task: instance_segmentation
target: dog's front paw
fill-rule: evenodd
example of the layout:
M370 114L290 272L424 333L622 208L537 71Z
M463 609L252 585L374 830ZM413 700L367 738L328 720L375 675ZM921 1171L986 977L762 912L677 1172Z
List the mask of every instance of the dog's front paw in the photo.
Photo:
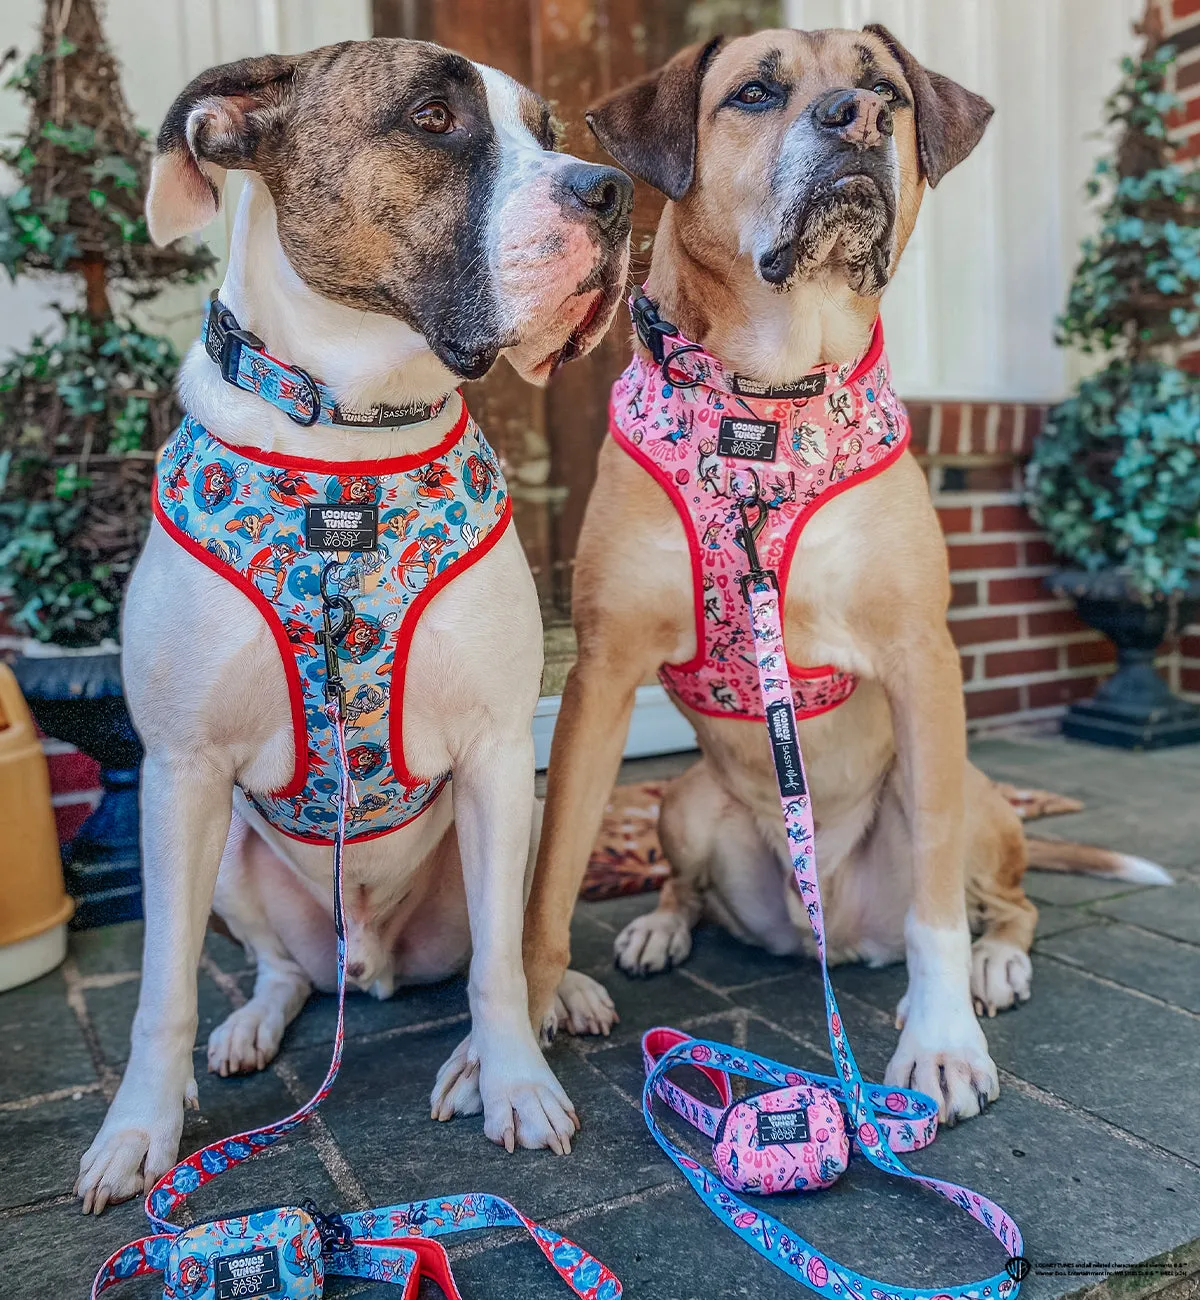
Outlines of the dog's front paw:
M910 997L906 994L897 1007L897 1023L903 1027L898 1045L884 1075L887 1084L918 1089L938 1104L940 1121L947 1126L979 1114L1000 1095L997 1069L989 1054L986 1039L968 1005L952 1011L949 1007L910 1012Z
M552 1012L543 1023L543 1037L549 1029L549 1037L562 1030L576 1035L593 1034L607 1037L619 1017L611 997L602 984L583 973L568 969L558 987Z
M637 976L646 976L664 971L684 961L690 953L692 944L691 929L685 917L674 911L659 909L636 918L625 927L617 937L614 947L616 966L627 974Z
M1031 995L1032 965L1028 954L1013 944L985 936L977 940L972 946L970 987L976 1013L994 1017L998 1011L1005 1010L1029 999Z
M432 1117L444 1121L456 1116L483 1112L485 1136L511 1153L518 1146L528 1149L548 1148L558 1154L570 1154L571 1140L580 1125L574 1107L529 1035L529 1044L520 1043L515 1034L501 1040L502 1047L481 1051L475 1046L473 1034L461 1042L439 1072L431 1100Z
M97 1136L81 1160L74 1191L83 1200L82 1212L100 1215L110 1203L116 1204L150 1188L175 1163L182 1129L183 1105L199 1108L195 1080L191 1078L182 1093L166 1088L157 1100L148 1095L145 1088L120 1089Z

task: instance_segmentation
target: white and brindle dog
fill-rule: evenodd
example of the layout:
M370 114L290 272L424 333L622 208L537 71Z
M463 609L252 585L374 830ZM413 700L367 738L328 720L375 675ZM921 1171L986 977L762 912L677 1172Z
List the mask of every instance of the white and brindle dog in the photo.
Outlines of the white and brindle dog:
M309 371L350 408L450 401L436 418L404 429L301 428L258 396L227 384L200 344L190 351L179 382L185 409L221 441L247 450L346 463L420 453L441 443L461 412L457 383L483 375L503 353L524 378L541 383L563 362L592 348L610 322L626 278L632 185L623 173L556 153L547 104L503 74L430 43L378 40L242 61L205 72L180 94L161 129L147 207L151 233L160 244L200 229L216 215L227 169L246 172L220 301L281 360ZM285 672L268 624L244 593L196 561L155 522L130 584L122 625L128 704L143 741L144 973L127 1069L100 1132L82 1160L78 1188L88 1212L147 1188L176 1160L184 1107L198 1105L192 1053L197 1023L197 967L211 906L258 962L254 995L211 1034L208 1067L222 1075L264 1068L311 990L336 987L331 849L279 836L246 801L285 784L297 758ZM385 997L397 986L439 980L469 964L471 1031L433 1091L435 1117L483 1111L485 1132L494 1142L566 1152L578 1122L571 1103L545 1062L529 1020L521 954L523 900L538 834L530 727L543 661L535 585L513 529L431 600L414 630L403 702L403 748L413 772L453 772L453 781L415 821L346 851L348 969L356 985ZM570 971L558 991L562 1025L580 1032L606 1032L615 1014L601 986Z

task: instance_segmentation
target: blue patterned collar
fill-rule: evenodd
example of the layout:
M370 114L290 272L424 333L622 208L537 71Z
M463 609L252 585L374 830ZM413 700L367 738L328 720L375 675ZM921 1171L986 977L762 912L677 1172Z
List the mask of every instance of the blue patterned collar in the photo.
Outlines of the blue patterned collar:
M249 330L242 329L233 313L213 295L201 333L206 353L219 367L224 381L261 397L301 426L328 425L368 428L398 428L431 421L444 410L451 394L446 394L431 403L403 406L377 405L360 411L341 405L331 390L303 369L277 360L267 352L263 340Z

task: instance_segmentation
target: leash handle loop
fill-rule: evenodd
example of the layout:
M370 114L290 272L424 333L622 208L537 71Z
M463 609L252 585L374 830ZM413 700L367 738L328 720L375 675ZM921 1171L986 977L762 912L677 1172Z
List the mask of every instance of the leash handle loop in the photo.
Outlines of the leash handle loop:
M526 1230L568 1288L581 1300L620 1300L623 1286L610 1269L583 1248L553 1230L528 1218L503 1198L487 1194L470 1194L430 1199L343 1215L357 1245L379 1242L411 1244L465 1231L502 1227L519 1227ZM331 1271L337 1271L336 1255Z

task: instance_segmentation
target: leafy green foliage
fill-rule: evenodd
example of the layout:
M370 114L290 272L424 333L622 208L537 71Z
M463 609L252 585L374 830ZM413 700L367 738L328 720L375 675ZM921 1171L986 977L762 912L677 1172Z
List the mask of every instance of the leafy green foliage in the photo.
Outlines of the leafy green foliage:
M0 599L14 624L37 639L81 647L116 637L123 587L147 532L154 455L178 417L171 388L179 361L170 343L112 316L109 288L115 281L134 303L153 297L168 282L195 282L215 261L205 248L180 244L158 249L149 240L143 209L149 165L148 139L133 123L93 0L45 0L40 50L18 66L6 85L29 101L29 123L24 135L0 154L17 175L15 189L0 198L0 262L12 276L46 271L78 273L84 282L87 312L61 312L61 329L52 337L37 337L0 366Z
M1058 553L1079 568L1119 573L1130 593L1148 602L1182 592L1200 573L1200 381L1155 356L1166 345L1194 336L1200 326L1200 172L1173 164L1165 117L1177 101L1164 88L1174 53L1147 32L1147 50L1140 58L1124 60L1122 82L1107 103L1107 122L1123 127L1113 159L1101 159L1088 189L1094 196L1109 191L1098 236L1085 242L1058 331L1058 342L1117 354L1105 368L1082 383L1074 396L1053 409L1035 446L1027 476L1027 504Z
M1155 345L1193 336L1200 325L1200 170L1172 163L1166 116L1179 103L1164 87L1175 55L1169 46L1159 46L1140 57L1123 60L1123 80L1106 103L1106 122L1122 127L1123 133L1114 158L1099 159L1087 189L1094 198L1107 193L1096 237L1085 239L1057 336L1061 344L1077 344L1085 353L1123 345L1132 357L1148 355Z
M1119 359L1081 384L1076 394L1053 410L1035 448L1027 479L1027 505L1057 551L1088 571L1119 569L1132 591L1146 600L1181 591L1200 574L1200 380L1153 360L1134 363Z
M84 646L117 636L119 607L124 584L145 536L155 452L177 418L171 389L179 359L168 340L143 333L129 323L112 319L96 321L81 313L63 313L61 337L38 337L0 369L0 598L10 605L12 622L38 640Z

